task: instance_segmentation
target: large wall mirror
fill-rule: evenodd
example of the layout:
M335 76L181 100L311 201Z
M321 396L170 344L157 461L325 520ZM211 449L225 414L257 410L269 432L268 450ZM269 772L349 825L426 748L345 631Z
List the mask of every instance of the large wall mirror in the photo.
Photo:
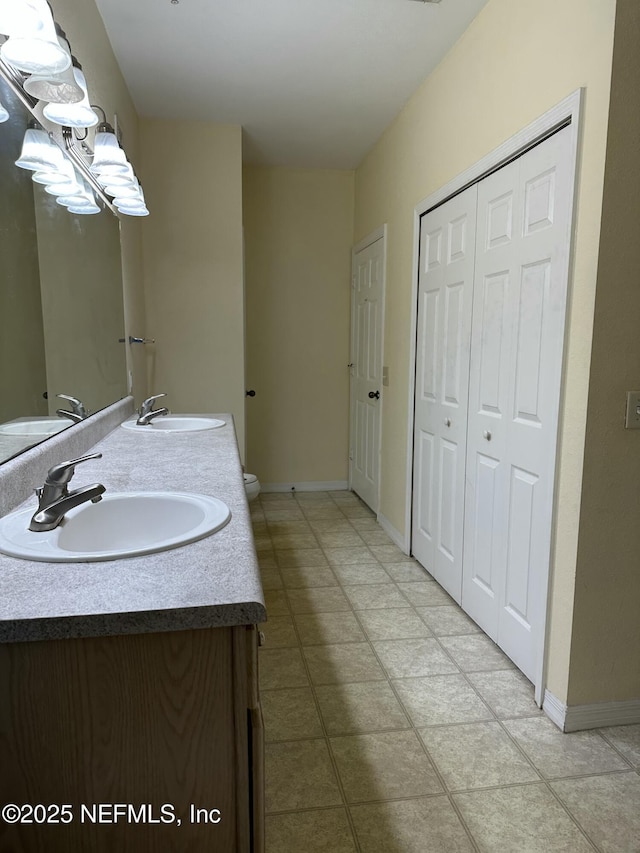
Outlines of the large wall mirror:
M62 207L33 180L31 173L14 165L20 154L24 132L32 116L0 77L0 100L11 114L9 120L0 124L0 463L74 423L70 419L56 415L56 410L73 408L57 394L65 394L81 400L88 414L99 410L126 395L125 338L119 219L107 209L95 215L75 215Z

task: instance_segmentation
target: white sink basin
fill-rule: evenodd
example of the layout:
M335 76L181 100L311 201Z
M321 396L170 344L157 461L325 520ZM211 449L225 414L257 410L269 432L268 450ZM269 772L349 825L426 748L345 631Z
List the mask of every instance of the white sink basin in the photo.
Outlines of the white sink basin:
M58 418L44 418L40 419L28 420L10 422L0 425L0 435L17 436L23 436L52 435L66 428L71 425L71 421Z
M99 504L85 503L69 511L59 526L52 531L32 532L27 528L36 506L13 513L0 519L0 552L12 556L36 561L57 562L102 561L147 554L166 550L190 543L216 532L229 521L231 514L226 504L215 498L197 494L177 492L139 492L135 493L105 493Z
M159 416L145 426L138 425L135 420L130 420L122 423L122 428L133 430L142 433L165 432L187 432L208 430L220 427L224 425L225 421L213 418L197 417L181 417Z

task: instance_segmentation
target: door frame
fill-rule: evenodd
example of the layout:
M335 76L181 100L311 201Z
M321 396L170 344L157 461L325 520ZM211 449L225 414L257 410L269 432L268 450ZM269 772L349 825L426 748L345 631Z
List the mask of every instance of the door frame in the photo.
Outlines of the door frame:
M409 408L407 447L405 526L404 546L406 553L411 554L412 530L415 395L418 317L418 292L420 225L422 216L473 184L520 156L556 131L568 125L570 135L570 167L573 178L573 188L569 213L570 228L569 249L567 256L567 306L571 297L574 244L574 223L577 182L578 153L585 88L579 88L456 177L418 203L414 209L410 345L408 394ZM550 607L549 589L555 543L555 520L557 512L557 491L560 456L556 453L549 565L547 577L542 579L539 598L535 606L540 617L540 631L536 643L536 665L535 698L538 705L542 705L546 680L547 625ZM564 397L564 382L567 354L565 345L563 352L562 378L557 418L558 425ZM565 343L566 341L568 310L565 314Z
M350 356L349 373L349 431L348 448L349 455L348 478L348 488L352 489L352 442L354 423L354 403L351 379L351 368L355 358L354 349L355 333L355 310L356 258L357 254L378 240L382 238L382 279L381 283L382 293L381 318L381 356L380 373L382 386L382 367L384 363L386 288L387 246L387 226L385 222L353 246L351 254L351 291L350 308L351 312L350 327L350 345L349 352ZM379 440L378 455L378 479L376 516L379 516L380 507L381 479L381 468L380 464L382 443L382 413L384 402L384 392L381 392L380 403L378 410L378 436Z

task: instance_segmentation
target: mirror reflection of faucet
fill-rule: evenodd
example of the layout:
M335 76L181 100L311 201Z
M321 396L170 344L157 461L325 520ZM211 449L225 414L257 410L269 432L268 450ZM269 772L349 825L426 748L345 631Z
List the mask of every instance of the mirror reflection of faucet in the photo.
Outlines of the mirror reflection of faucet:
M75 472L75 465L90 460L102 458L102 453L95 453L72 460L60 463L49 469L44 485L36 490L36 494L39 500L38 508L31 519L29 530L36 532L52 530L58 526L68 511L77 506L88 501L96 503L102 499L102 495L106 490L104 485L98 483L82 487L72 492L68 492L68 484Z
M75 423L79 422L87 417L89 413L81 401L75 397L65 394L60 393L55 396L70 402L70 409L57 409L55 414L60 417L67 418Z
M143 401L143 402L138 410L138 416L136 424L142 426L146 426L150 425L153 419L159 416L165 416L169 413L169 409L165 407L157 409L153 409L154 402L159 399L166 396L166 393L161 393L152 396Z

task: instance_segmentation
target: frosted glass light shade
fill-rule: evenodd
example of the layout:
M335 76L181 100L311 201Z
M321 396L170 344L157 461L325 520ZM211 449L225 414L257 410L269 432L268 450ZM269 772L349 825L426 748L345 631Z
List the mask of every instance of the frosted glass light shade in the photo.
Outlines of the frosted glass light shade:
M100 173L101 183L106 186L107 184L114 189L132 185L136 179L132 166L128 163L126 172L111 174L107 172ZM118 193L114 191L113 195L117 195Z
M32 175L32 180L36 183L41 184L46 186L58 183L61 184L69 182L69 176L61 171L35 171Z
M77 174L75 169L70 161L65 159L61 173L65 175L66 179L64 182L57 181L51 184L45 185L45 190L48 194L56 196L74 196L82 193L82 183Z
M9 0L3 0L0 4L0 32L7 36L17 35L27 32L31 32L38 29L40 24L38 13L32 4L23 0L16 0L16 2L9 2Z
M93 191L84 178L79 182L78 191L76 194L68 195L61 195L56 198L57 203L67 207L72 207L76 208L85 207L97 207Z
M26 7L30 11L19 12L12 22L12 31L8 39L0 48L0 54L4 60L16 68L29 74L39 74L45 72L58 73L63 71L71 65L70 53L59 44L51 11L46 0L22 0L21 7ZM6 13L3 11L0 18L4 18Z
M67 43L64 39L58 38L60 46L69 53L70 61L69 67L57 74L48 73L34 74L27 78L24 83L24 88L26 92L39 100L60 104L73 104L81 102L85 96L85 92L76 82Z
M73 75L76 83L83 93L82 100L76 103L48 103L43 110L43 115L52 122L71 127L94 127L100 119L90 106L85 78L81 69L73 67Z
M132 199L140 199L140 187L138 181L134 178L133 182L123 186L114 186L108 183L105 187L106 192L117 200Z
M106 131L102 131L95 134L94 145L94 159L91 167L91 171L98 175L119 174L128 174L130 167L124 151L120 146L114 133Z
M9 113L1 102L0 103L0 123L6 122L10 117Z
M93 206L76 206L74 205L67 208L69 212L76 214L84 215L97 214L101 212L100 207L94 204Z
M21 154L15 164L21 168L37 171L58 171L63 168L64 158L60 149L49 137L47 133L43 130L32 128L28 128L25 133Z

